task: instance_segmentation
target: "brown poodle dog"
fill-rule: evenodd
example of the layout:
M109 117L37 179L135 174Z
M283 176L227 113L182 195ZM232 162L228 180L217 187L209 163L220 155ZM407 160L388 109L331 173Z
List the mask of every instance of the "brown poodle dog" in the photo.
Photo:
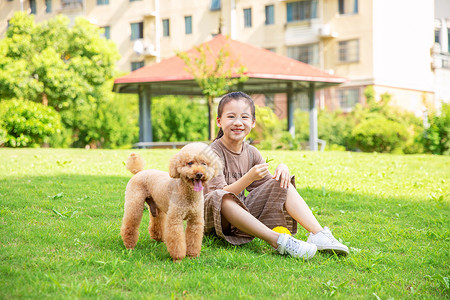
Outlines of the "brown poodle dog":
M165 242L171 257L175 261L182 260L185 256L196 257L200 254L204 228L204 208L203 185L220 171L221 165L220 160L212 150L204 143L192 143L183 147L170 161L169 173L157 170L148 170L142 171L144 167L144 160L138 155L132 152L127 161L126 166L129 171L136 175L131 178L126 187L125 198L124 215L121 230L121 234L125 247L132 250L136 245L138 238L138 231L142 216L145 202L149 205L150 217L149 233L151 237L156 240ZM186 233L184 229L184 220L187 220Z

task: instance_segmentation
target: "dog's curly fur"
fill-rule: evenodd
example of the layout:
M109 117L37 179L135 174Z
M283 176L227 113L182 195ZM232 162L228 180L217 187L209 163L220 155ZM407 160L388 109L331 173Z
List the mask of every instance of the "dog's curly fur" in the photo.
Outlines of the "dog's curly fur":
M174 261L179 261L186 256L195 257L199 256L202 242L204 227L204 201L202 189L205 183L218 174L221 168L220 158L204 143L190 143L182 148L170 161L169 173L157 170L148 170L142 171L144 167L144 160L136 153L131 153L126 163L127 169L134 174L127 185L125 195L124 215L121 230L121 234L125 247L132 250L136 245L138 238L138 231L142 216L145 203L149 205L150 219L149 231L152 238L159 241L164 241L170 254ZM184 232L183 220L187 220L186 232Z

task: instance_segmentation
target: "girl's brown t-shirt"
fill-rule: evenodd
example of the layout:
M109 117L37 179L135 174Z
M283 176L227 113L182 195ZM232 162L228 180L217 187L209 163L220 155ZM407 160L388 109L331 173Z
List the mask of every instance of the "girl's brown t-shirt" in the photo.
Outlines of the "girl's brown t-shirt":
M204 190L204 194L205 194L218 189L222 189L226 186L231 184L239 180L244 175L254 166L265 162L261 154L255 147L244 142L242 150L240 153L233 152L226 148L219 138L210 144L211 149L218 155L222 163L222 170L219 175L210 180ZM255 188L272 178L269 174L262 179L255 181L246 188L249 193ZM241 200L245 198L243 190L238 196Z

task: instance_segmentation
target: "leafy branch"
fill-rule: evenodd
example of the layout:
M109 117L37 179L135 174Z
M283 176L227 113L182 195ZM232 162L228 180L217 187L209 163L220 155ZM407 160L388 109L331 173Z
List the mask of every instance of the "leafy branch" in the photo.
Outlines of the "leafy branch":
M230 46L228 42L215 54L208 44L203 44L194 48L196 52L191 54L184 52L178 52L177 56L183 60L186 66L186 71L192 75L208 101L209 119L209 138L212 139L215 131L215 125L213 107L213 102L214 98L219 97L229 91L231 87L246 81L248 77L244 75L246 69L243 65L239 64L238 60L231 57Z

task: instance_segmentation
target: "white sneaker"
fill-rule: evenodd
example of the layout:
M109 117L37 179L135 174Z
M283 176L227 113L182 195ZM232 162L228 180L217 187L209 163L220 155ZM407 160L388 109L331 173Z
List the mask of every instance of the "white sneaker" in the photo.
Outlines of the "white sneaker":
M277 251L281 254L286 254L296 258L302 258L306 260L311 259L315 254L317 250L316 245L312 244L302 241L298 240L287 234L281 233L277 241L278 246Z
M318 250L321 251L335 252L337 254L348 255L349 251L348 247L336 240L328 227L324 227L324 229L316 234L310 233L310 234L307 240L308 243L316 244Z

